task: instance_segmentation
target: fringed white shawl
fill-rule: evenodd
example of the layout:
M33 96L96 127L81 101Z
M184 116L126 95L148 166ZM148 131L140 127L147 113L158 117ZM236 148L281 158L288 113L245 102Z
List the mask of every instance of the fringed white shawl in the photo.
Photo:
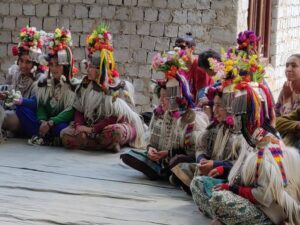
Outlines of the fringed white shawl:
M263 197L261 199L255 199L261 204L268 208L272 202L274 202L281 206L286 215L290 224L296 225L300 225L300 207L299 203L300 197L300 157L298 152L296 149L284 146L281 142L281 146L283 150L283 157L282 161L288 181L288 185L284 187L280 169L271 152L268 149L267 145L265 149L262 163L260 164L258 182L260 185L257 190L258 195ZM242 151L237 161L229 174L229 182L232 184L239 171L241 172L242 184L240 185L251 186L255 186L257 155L257 150L251 151L248 144L244 143L242 145ZM255 190L251 192L255 194Z
M110 95L106 95L104 92L100 91L93 90L93 84L91 81L86 88L80 87L79 92L74 104L74 108L83 113L86 120L92 121L93 124L102 117L116 116L119 120L124 119L136 129L136 137L134 141L130 145L137 148L141 148L145 147L145 143L142 138L144 131L144 126L142 121L140 117L123 99L118 97L114 98Z
M38 105L39 104L47 104L47 102L53 100L52 98L56 98L56 99L52 105L53 113L59 113L65 110L70 110L70 109L73 105L75 97L75 94L71 89L70 85L66 83L64 77L63 79L63 75L59 83L55 85L54 80L51 78L47 78L43 77L38 81L41 82L47 82L46 86L38 87L37 94Z

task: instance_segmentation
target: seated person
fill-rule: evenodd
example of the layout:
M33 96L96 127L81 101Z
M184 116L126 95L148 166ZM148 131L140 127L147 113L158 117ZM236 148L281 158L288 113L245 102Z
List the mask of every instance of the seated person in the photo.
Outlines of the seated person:
M286 145L296 147L299 151L300 149L300 105L297 109L286 115L282 116L276 118L276 128L280 133L283 137L283 141L284 141Z
M233 128L233 118L227 112L221 99L222 95L219 90L220 86L218 88L210 87L207 96L210 99L214 99L214 120L206 129L206 130L200 138L199 143L197 146L195 161L188 163L180 163L173 167L172 168L174 182L179 184L184 190L188 190L187 193L189 193L189 187L192 179L195 176L203 175L222 179L226 180L230 170L238 156L240 152L240 146L242 137L240 132L235 132Z
M178 67L172 76L170 70L165 72L166 77L163 81L159 81L156 90L160 100L160 104L154 111L149 129L150 136L146 153L132 150L121 155L123 162L133 168L143 173L150 179L168 179L171 174L169 163L175 155L180 155L184 161L193 161L195 157L196 141L203 132L208 123L208 118L203 112L197 112L193 110L194 105L187 82L185 82L185 77L180 75L182 71L180 67ZM153 62L153 68L159 70L165 66L159 64L157 68ZM168 55L172 54L172 59L176 58L176 52L166 54ZM174 62L171 60L167 64L174 64L173 70L176 67Z
M276 104L275 110L276 112L276 116L284 116L288 114L292 111L296 109L300 106L300 54L292 54L287 60L285 69L285 73L287 80L284 84L282 89L279 95L278 100Z
M121 80L115 66L115 62L113 56L113 51L111 43L111 33L107 31L106 25L100 25L87 39L87 44L89 55L89 59L87 71L88 74L83 79L76 93L75 101L73 105L75 112L74 122L68 127L61 131L61 135L63 144L66 148L92 150L108 150L114 153L119 152L121 147L128 144L135 147L143 147L144 145L142 138L144 131L144 126L139 116L134 110L133 86L129 82Z
M180 49L185 50L187 58L186 63L187 68L188 66L188 70L186 74L194 101L196 100L198 90L209 86L213 84L215 82L212 78L203 67L198 64L199 57L193 54L196 46L196 44L193 37L191 33L187 33L185 36L178 38L177 39L175 43L175 47L179 47Z
M36 100L35 100L37 88L36 79L44 72L40 67L38 58L42 53L42 42L40 32L34 27L23 27L19 35L19 41L18 46L13 46L13 55L18 56L17 63L13 65L9 68L5 83L2 86L0 93L0 98L3 102L3 106L0 103L0 107L4 107L5 113L2 129L8 132L11 136L30 137L21 127L18 112L18 106L23 107L29 107L36 110Z
M60 131L68 126L73 119L74 115L74 111L72 107L74 100L75 94L70 82L73 76L74 69L73 64L73 56L70 48L71 42L71 34L69 30L57 28L52 36L48 41L49 45L48 48L49 52L44 59L39 59L49 66L49 70L47 74L39 79L37 93L37 110L35 111L25 107L19 108L18 111L21 125L29 136L31 133L32 138L28 142L35 145L61 145L60 136Z

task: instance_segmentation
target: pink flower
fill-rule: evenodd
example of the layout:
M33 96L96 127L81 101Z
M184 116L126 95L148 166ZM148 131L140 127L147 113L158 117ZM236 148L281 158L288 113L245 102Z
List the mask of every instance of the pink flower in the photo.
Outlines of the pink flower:
M225 121L227 125L232 126L234 125L234 119L232 115L230 115L226 117L226 121Z
M179 57L181 57L185 55L186 54L185 50L180 49L179 52Z
M152 62L152 69L157 70L164 62L164 61L160 53L158 53L153 57Z

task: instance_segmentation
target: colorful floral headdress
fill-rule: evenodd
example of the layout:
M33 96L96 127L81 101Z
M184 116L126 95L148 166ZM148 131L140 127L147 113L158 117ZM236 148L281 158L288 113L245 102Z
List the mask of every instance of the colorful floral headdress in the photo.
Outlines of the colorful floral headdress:
M19 41L18 46L13 46L12 50L12 54L15 56L19 55L22 51L23 50L28 51L30 56L31 60L35 62L38 62L38 58L41 53L42 53L41 50L43 46L43 41L41 37L40 31L37 31L35 27L31 27L27 26L28 27L23 27L20 31L18 38Z
M217 74L222 84L222 100L227 108L228 112L241 117L241 123L242 131L251 144L251 135L254 131L257 128L272 124L274 119L272 96L268 88L264 84L263 80L265 73L264 66L259 61L258 56L254 54L250 55L242 51L235 52L230 50L226 53L223 52L221 62L217 62L213 59L209 59L212 68Z
M174 51L165 52L163 53L159 53L154 56L152 60L152 69L163 72L165 76L167 93L170 98L176 100L179 106L183 107L183 102L188 107L194 107L194 104L191 92L190 91L188 82L186 78L186 73L188 69L186 66L186 62L188 58L184 50L180 50L180 48L174 48ZM177 97L184 97L185 99L184 101Z
M58 64L62 65L66 65L70 66L69 72L68 76L70 81L73 78L73 74L77 74L78 70L74 65L74 58L72 52L70 48L72 45L72 40L71 33L68 29L62 28L56 28L54 32L55 33L52 33L48 34L48 43L49 55L57 55L58 60Z
M92 54L97 51L101 51L101 50L105 49L109 51L113 51L112 45L111 40L112 42L112 36L111 32L108 31L108 26L105 24L100 24L96 29L92 31L92 32L87 38L87 42L88 46L87 46L89 54Z
M223 80L223 86L240 83L244 81L245 82L261 82L265 76L265 72L263 64L261 64L257 55L256 54L250 55L242 51L236 51L232 49L226 53L222 48L222 56L220 62L212 58L209 58L210 68L216 73L215 80Z
M112 37L111 32L108 31L108 26L105 24L101 24L86 38L87 44L88 55L93 65L99 68L99 76L97 80L98 85L103 89L107 89L107 87L115 87L120 84L119 74L115 67L115 61L113 53L112 42L111 44Z
M53 34L52 38L50 38L49 43L49 47L50 53L55 54L59 51L62 50L66 49L72 46L72 40L71 33L68 29L62 28L63 29L57 28L56 28L54 33Z
M158 53L153 57L152 62L152 69L163 72L165 74L165 78L168 80L176 77L177 72L178 72L183 75L188 69L186 66L186 62L188 59L186 54L185 51L175 46L174 51L159 53Z

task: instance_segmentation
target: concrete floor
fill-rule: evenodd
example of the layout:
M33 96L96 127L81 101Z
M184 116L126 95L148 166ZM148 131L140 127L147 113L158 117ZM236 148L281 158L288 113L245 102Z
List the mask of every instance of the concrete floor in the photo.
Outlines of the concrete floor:
M124 165L119 158L119 154L113 154L97 152L73 151L52 147L29 146L25 140L11 139L0 145L0 225L12 224L16 225L25 224L93 225L98 224L151 225L155 224L164 225L206 225L210 224L209 220L202 216L190 197L180 190L173 187L166 183L149 181L140 173Z

